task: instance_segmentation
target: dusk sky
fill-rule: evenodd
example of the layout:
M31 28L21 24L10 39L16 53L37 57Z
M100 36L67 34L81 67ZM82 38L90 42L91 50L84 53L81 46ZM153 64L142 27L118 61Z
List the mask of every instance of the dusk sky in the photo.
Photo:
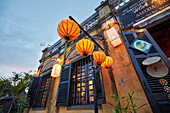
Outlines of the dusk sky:
M18 73L23 72L36 71L39 65L39 60L42 54L42 50L49 44L51 45L55 43L59 38L56 29L59 22L64 19L68 19L68 16L72 16L80 23L82 22L90 16L95 12L95 8L99 5L102 0L0 0L0 51L1 49L0 56L0 77L8 77L13 75L12 72L16 72ZM45 46L40 46L40 44L45 42Z

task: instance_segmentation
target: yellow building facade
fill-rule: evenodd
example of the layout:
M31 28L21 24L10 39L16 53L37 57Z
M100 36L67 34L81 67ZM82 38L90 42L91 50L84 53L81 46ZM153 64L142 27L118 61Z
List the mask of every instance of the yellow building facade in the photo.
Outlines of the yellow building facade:
M169 55L169 46L164 49L164 46L160 45L156 33L159 34L157 29L165 31L165 37L160 40L169 40L169 27L165 24L169 18L167 16L168 6L164 7L163 11L156 15L145 21L142 20L134 23L132 27L129 27L125 20L121 20L125 15L119 15L128 10L124 9L134 6L138 2L134 0L127 0L123 1L119 0L106 0L99 5L95 10L96 12L80 24L104 50L105 54L113 59L113 65L108 69L94 65L93 66L89 63L93 62L90 57L83 57L78 54L75 47L77 42L82 39L88 37L81 31L79 38L68 43L66 59L65 65L63 65L65 40L61 39L51 46L44 49L42 57L40 60L40 64L36 76L33 81L29 91L30 101L30 108L25 109L25 113L94 113L94 97L92 77L92 71L96 71L95 76L95 81L96 95L99 113L111 113L110 107L114 109L116 101L112 98L113 94L119 95L121 98L133 93L134 101L136 107L135 108L138 113L168 113L168 108L170 101L170 94L166 89L164 92L164 86L168 86L170 84L162 85L160 79L168 80L166 81L170 82L169 70L166 76L156 77L151 76L146 72L147 66L141 64L142 62L149 57L158 56L160 57L168 69L170 68L170 63L168 59ZM137 39L148 42L151 45L147 51L137 50L133 45ZM120 99L118 105L127 106L129 101L126 99ZM144 4L151 3L153 1L146 0ZM162 17L162 19L154 20L155 17ZM55 70L56 77L51 77L53 74ZM132 111L132 107L129 107L128 111ZM161 24L165 28L160 28ZM144 13L143 11L138 14ZM100 52L101 49L97 48Z

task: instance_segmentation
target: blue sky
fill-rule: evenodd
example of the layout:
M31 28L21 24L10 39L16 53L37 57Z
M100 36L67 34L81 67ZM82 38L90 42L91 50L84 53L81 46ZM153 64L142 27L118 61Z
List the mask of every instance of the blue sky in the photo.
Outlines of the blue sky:
M0 53L0 76L5 77L12 76L12 72L29 72L30 70L34 71L37 70L39 64L39 60L42 54L42 50L46 47L39 45L44 41L46 46L49 44L51 45L56 42L59 38L56 29L58 24L61 20L66 19L71 15L80 23L82 22L95 12L95 8L100 4L101 0L0 0L0 48L1 52Z

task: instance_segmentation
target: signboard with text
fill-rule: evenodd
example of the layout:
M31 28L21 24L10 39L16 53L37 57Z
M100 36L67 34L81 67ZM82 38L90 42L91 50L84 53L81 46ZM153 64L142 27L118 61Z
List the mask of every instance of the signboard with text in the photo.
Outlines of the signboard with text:
M170 9L170 4L169 0L136 0L124 8L117 12L117 13L125 28L126 29L130 28L135 24L149 17L155 15L153 14L158 14L160 11L160 13L166 10Z

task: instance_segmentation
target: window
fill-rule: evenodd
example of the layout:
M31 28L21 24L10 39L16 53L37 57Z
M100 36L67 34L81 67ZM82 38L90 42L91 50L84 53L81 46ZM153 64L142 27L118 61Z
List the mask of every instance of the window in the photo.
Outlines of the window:
M72 63L64 65L63 64L60 77L60 81L58 90L58 94L57 99L56 106L69 106L69 108L68 109L73 106L80 106L87 105L91 105L94 103L93 94L93 88L92 75L92 71L91 61L90 57L87 57ZM103 86L102 77L99 69L98 73L96 70L95 79L95 83L96 93L97 103L100 104L105 103L104 89ZM96 65L92 66L95 67L95 66ZM93 70L94 72L95 70L95 69Z
M100 12L100 17L101 19L104 15L105 17L106 12L103 8Z
M72 64L71 81L70 99L70 101L69 105L83 105L92 104L94 100L93 99L93 89L92 74L92 70L90 61L90 57L88 57L84 59L76 62Z
M46 75L41 77L41 81L37 91L36 97L33 104L33 108L45 108L48 96L48 94L50 86L51 79L50 74L48 74Z

